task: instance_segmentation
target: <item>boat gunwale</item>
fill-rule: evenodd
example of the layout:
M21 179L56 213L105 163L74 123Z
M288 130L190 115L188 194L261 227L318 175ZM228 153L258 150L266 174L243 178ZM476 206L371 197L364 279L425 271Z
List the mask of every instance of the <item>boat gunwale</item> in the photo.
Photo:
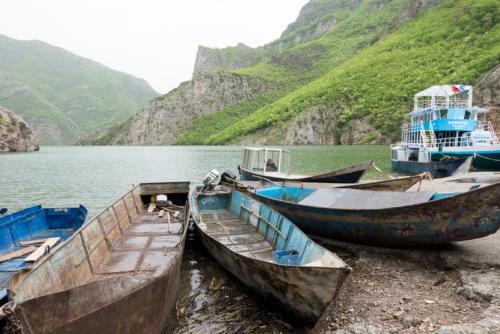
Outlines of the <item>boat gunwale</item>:
M306 175L296 178L282 177L269 175L264 172L256 171L251 171L247 169L240 166L241 170L247 173L256 175L263 178L279 179L283 181L298 182L307 182L312 179L323 179L334 176L343 175L340 172L344 171L351 168L368 164L367 168L361 169L361 168L350 173L362 170L362 174L359 178L360 180L367 171L373 164L373 160L369 160L358 164L354 164L354 165L324 173L315 175ZM291 173L288 175L300 175L296 174ZM342 184L339 182L331 182L336 183Z
M403 206L397 206L384 208L374 209L353 209L333 208L322 206L305 205L295 202L278 199L260 194L256 193L258 191L253 189L248 192L257 198L262 197L267 198L273 201L285 204L292 204L299 207L304 208L310 208L326 210L338 212L358 213L373 212L381 212L389 210L400 209L410 209L418 207L432 206L436 203L441 204L444 202L459 200L464 197L468 197L472 194L475 194L479 192L487 192L491 190L491 188L500 187L500 182L493 184L484 186L477 189L470 190L462 193L458 193L452 196L445 197L416 204L412 204ZM320 189L318 188L302 188L305 189ZM279 185L277 186L284 187L288 187Z
M214 238L208 233L202 230L198 223L194 220L196 226L203 234L207 235L210 239L226 248L229 252L237 254L239 256L244 257L252 261L257 261L261 263L265 263L269 265L277 265L275 266L290 268L288 267L299 268L310 268L315 269L334 270L343 270L348 272L352 272L352 268L334 252L330 251L314 241L311 237L304 232L296 225L292 221L276 210L270 207L263 203L259 202L260 205L266 206L271 210L280 215L285 219L289 221L291 225L299 231L314 244L327 253L329 253L339 260L343 265L338 267L324 266L291 265L287 265L271 262L266 261L254 258L244 255L239 252L231 250L230 248L221 242ZM196 203L193 203L198 211L200 213L200 211L197 203L197 199L199 195L206 196L213 196L214 194L206 193L200 193L197 191L193 193L193 201ZM244 194L235 190L229 191L220 191L215 194L219 194L224 195L224 194L231 195L232 191L235 191L239 193L244 196ZM200 217L200 223L202 223L202 218L200 214ZM245 223L241 219L240 220L241 223ZM262 235L261 233L258 234Z

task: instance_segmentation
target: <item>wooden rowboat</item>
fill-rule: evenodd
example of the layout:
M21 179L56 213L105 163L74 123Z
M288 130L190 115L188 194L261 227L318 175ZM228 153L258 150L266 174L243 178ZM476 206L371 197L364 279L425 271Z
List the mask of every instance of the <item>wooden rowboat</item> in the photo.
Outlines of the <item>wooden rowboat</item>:
M264 298L272 298L285 310L307 323L315 323L326 307L338 293L351 268L338 257L315 243L283 216L245 195L234 190L218 186L215 190L207 193L193 192L190 196L191 213L203 244L208 251L223 267ZM278 256L285 253L284 265Z
M19 320L25 333L159 333L164 326L169 312L175 304L180 276L180 267L186 236L188 218L187 207L189 182L172 182L168 183L145 183L137 186L85 224L64 243L55 249L18 282L9 281L9 289L13 291L13 301L3 306L2 311L9 314L7 322ZM153 211L153 196L166 194L170 200L163 212Z
M355 183L359 181L364 174L372 165L374 161L369 161L341 169L322 174L310 176L294 174L289 173L290 161L290 152L281 149L263 148L244 148L244 154L242 163L238 167L240 175L242 180L251 181L269 180L278 182L285 181L311 182L320 183Z
M282 214L307 233L353 242L385 246L412 246L438 244L484 237L497 231L500 226L500 183L457 194L436 194L428 192L394 192L331 188L325 189L271 186L248 193L252 197Z
M81 227L87 216L87 211L85 207L81 206L73 208L44 208L40 205L18 211L14 213L0 217L0 289L6 289L9 279L22 271L25 271L31 268L38 258L69 238L73 233Z

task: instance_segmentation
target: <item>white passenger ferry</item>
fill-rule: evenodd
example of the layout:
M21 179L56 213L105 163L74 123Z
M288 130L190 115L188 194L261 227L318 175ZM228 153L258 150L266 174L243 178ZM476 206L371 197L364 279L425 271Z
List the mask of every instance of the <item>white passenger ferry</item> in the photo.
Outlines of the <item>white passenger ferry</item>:
M460 85L440 85L431 87L414 95L414 110L410 113L405 115L405 121L402 127L402 141L391 147L391 158L393 168L419 173L420 163L443 163L454 158L473 157L472 165L479 168L495 170L500 170L500 146L497 135L491 123L486 120L487 109L472 106L473 92L472 86Z

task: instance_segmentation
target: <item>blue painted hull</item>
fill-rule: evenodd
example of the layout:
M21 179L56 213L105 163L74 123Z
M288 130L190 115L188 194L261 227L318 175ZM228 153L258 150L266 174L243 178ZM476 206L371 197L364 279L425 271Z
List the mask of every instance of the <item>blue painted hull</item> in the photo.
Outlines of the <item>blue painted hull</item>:
M71 236L84 222L87 215L87 211L85 207L81 206L77 208L43 208L40 206L35 206L1 217L0 220L0 255L3 255L26 248L19 245L20 241L30 241L55 237L60 237L59 243L63 242ZM27 268L28 264L24 262L24 258L30 254L19 257L0 263L0 289L6 287L7 282L15 273Z
M451 175L466 161L466 157L463 158L436 162L428 162L404 161L392 160L391 162L393 170L394 169L400 170L416 174L420 174L425 172L429 172L435 178L447 177Z
M488 170L500 170L500 151L492 151L490 152L481 152L473 158L472 162L472 166L478 168ZM461 158L469 156L475 152L442 152L432 153L432 159L438 160L445 156L451 156Z
M250 192L251 196L279 212L292 221L305 232L340 240L373 245L388 246L408 246L431 245L478 238L495 233L500 228L500 183L453 196L412 205L391 208L362 210L336 209L325 207L305 206L289 200L283 200L277 195L262 194Z

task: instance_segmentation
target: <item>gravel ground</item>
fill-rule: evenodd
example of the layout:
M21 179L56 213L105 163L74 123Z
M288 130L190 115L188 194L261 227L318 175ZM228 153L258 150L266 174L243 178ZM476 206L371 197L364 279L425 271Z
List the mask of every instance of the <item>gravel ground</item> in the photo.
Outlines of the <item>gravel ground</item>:
M315 327L312 332L331 333L432 333L441 326L474 322L478 321L489 304L486 300L468 299L458 293L462 291L462 283L459 272L426 263L411 262L394 255L371 253L365 253L361 256L341 249L333 249L327 245L326 246L345 259L353 267L353 271L345 283L335 303L331 304Z
M179 299L163 333L309 333L354 334L417 333L461 334L500 333L500 269L496 260L478 261L480 253L472 254L469 247L462 250L456 245L447 245L435 248L405 249L390 249L364 246L327 240L319 238L318 242L344 259L353 269L334 303L329 306L314 328L306 328L274 307L273 303L260 298L221 268L201 246L194 235L190 233L183 261Z

